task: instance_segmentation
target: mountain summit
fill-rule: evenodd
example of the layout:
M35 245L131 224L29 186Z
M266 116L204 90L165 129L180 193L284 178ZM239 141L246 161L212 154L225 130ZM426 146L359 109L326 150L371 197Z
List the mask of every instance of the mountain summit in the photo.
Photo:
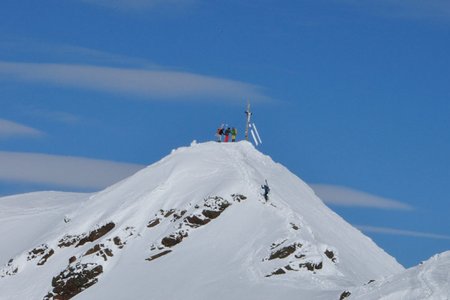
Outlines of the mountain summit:
M236 143L203 143L177 149L158 162L98 193L83 194L44 192L0 198L0 225L3 235L14 232L11 239L3 240L0 249L0 263L5 263L0 269L0 299L83 299L279 299L283 297L302 299L343 299L349 296L348 288L364 285L373 280L402 272L403 267L365 236L328 208L305 183L287 169L255 149L250 143L244 141ZM261 186L267 181L271 188L266 202Z

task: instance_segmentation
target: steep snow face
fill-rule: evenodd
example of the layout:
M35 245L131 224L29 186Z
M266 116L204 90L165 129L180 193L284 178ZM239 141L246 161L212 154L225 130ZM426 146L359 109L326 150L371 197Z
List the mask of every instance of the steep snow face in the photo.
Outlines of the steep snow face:
M67 299L76 295L81 299L127 299L131 298L166 299L257 299L290 296L323 299L339 298L344 289L402 271L403 267L366 237L325 206L308 186L285 168L259 152L249 142L221 143L210 142L177 149L165 158L101 192L91 195L68 195L74 203L63 201L55 216L46 232L28 232L29 240L19 247L10 247L0 257L11 256L0 270L0 299L55 299L62 296ZM270 186L269 201L263 199L261 186L267 180ZM0 217L0 228L9 221ZM11 254L11 249L17 249L15 254Z
M349 300L357 299L372 300L394 300L398 299L419 300L431 299L436 300L446 300L450 298L450 251L448 251L434 256L427 261L415 267L409 269L403 272L378 281L373 282L350 292Z

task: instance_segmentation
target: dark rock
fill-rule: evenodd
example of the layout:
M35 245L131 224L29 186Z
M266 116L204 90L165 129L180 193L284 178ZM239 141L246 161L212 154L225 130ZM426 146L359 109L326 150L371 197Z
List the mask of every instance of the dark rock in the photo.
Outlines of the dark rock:
M112 257L113 255L113 253L111 249L107 248L105 248L104 251L107 256Z
M107 248L102 244L97 244L92 248L86 251L86 253L82 256L86 256L90 255L95 254L100 257L102 257L106 262L108 258L113 256L111 249Z
M54 250L48 248L48 245L44 244L39 246L28 252L27 259L28 261L36 259L40 257L42 257L41 258L37 264L38 265L40 266L45 264L49 257L50 257L54 254Z
M171 250L166 250L164 251L163 251L148 258L145 260L151 261L163 256L173 251Z
M234 201L240 202L247 199L247 197L243 195L239 194L233 194L231 195Z
M69 247L75 244L80 240L81 236L79 235L65 235L58 243L58 247L61 248L65 247Z
M85 252L86 253L82 256L87 256L95 253L100 251L101 249L99 244L97 244L92 248L91 248Z
M53 249L49 249L51 250L41 257L43 258L36 264L40 266L43 265L47 262L48 258L52 256L54 254L54 250Z
M223 212L221 211L205 210L203 210L202 213L204 216L210 219L214 219L218 217Z
M95 284L98 280L97 277L103 272L103 268L101 265L93 264L78 264L74 266L70 266L55 277L53 277L52 282L53 290L43 298L46 299L57 299L66 300L70 299L84 290Z
M117 236L113 238L113 241L116 246L118 246L119 249L122 249L124 245L121 240L120 237Z
M73 256L69 258L69 264L71 264L77 260L78 259L74 256Z
M160 222L159 218L157 218L152 220L148 223L147 227L152 228L150 227L154 227L160 223Z
M164 217L168 218L168 217L172 215L175 211L174 209L170 209L170 210L164 213Z
M290 223L291 227L295 230L299 230L299 226L293 223Z
M44 254L46 249L47 249L47 246L44 246L44 245L37 248L35 248L28 253L29 254L27 258L28 261L33 259Z
M208 208L208 209L203 210L202 213L205 217L212 219L214 219L218 217L225 209L231 205L228 201L220 197L212 197L205 199L205 203L204 206Z
M175 213L173 216L173 220L171 221L175 221L183 217L187 211L185 210L180 211L179 213Z
M18 267L13 265L14 260L12 259L10 259L5 267L0 270L0 278L2 278L6 276L12 276L18 273Z
M271 273L271 275L265 277L268 277L274 275L281 275L286 273L286 271L284 269L280 268Z
M222 211L224 210L231 205L228 201L220 197L216 196L217 197L210 197L204 200L204 206L216 211Z
M300 263L299 266L301 268L305 268L310 271L314 271L317 270L322 269L323 265L323 263L321 262L317 264L315 263L309 262L305 262L307 263Z
M115 227L115 224L112 222L110 222L97 229L90 232L88 236L84 237L81 239L80 240L76 246L77 247L81 246L89 242L92 242L100 238L106 234Z
M298 247L297 244L294 244L287 246L280 249L270 254L269 260L272 260L278 258L278 259L282 259L287 257L296 251L297 247Z
M336 258L334 252L328 249L324 252L327 257L335 263L336 262Z
M186 221L188 226L196 228L204 225L210 222L211 221L209 218L203 219L195 215L191 215L191 216L186 217L185 221Z
M165 246L166 247L172 247L178 244L182 241L184 237L187 237L187 233L177 232L174 233L169 235L170 236L165 237L161 240L161 244Z
M351 294L352 293L348 291L344 291L340 296L339 300L344 300L344 299L349 297Z

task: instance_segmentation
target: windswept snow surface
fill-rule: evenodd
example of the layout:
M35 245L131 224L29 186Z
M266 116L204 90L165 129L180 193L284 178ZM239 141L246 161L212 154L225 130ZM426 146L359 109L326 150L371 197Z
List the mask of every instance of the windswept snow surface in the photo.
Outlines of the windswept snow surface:
M19 253L29 249L29 247L45 240L49 233L56 229L60 231L66 215L77 208L83 201L88 199L91 194L59 192L37 192L31 193L4 197L0 199L0 237L2 237L0 244L0 266ZM2 294L0 288L0 296Z
M435 255L423 263L406 271L366 285L351 292L353 294L347 299L352 300L356 299L367 300L396 300L400 299L411 300L423 300L427 299L438 300L446 300L450 299L450 251Z
M63 293L71 293L78 299L277 299L284 296L299 299L338 299L343 291L361 286L369 281L401 272L403 267L365 236L324 205L308 186L284 167L256 150L249 142L236 143L203 143L177 149L165 158L130 177L96 194L37 193L12 197L0 198L0 226L3 239L0 252L0 299L52 299ZM271 190L268 203L263 199L261 186L267 178ZM84 284L78 292L68 291L70 279Z

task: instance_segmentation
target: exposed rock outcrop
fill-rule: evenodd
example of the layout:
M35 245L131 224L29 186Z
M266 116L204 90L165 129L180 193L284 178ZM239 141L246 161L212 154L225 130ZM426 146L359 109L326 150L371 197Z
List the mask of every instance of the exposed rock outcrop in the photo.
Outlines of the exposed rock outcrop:
M98 282L97 277L103 272L103 268L101 265L93 264L94 263L82 264L78 263L78 264L72 266L70 265L63 271L60 274L53 278L52 282L53 290L47 294L44 298L44 300L66 300L70 299L84 290L88 288Z

